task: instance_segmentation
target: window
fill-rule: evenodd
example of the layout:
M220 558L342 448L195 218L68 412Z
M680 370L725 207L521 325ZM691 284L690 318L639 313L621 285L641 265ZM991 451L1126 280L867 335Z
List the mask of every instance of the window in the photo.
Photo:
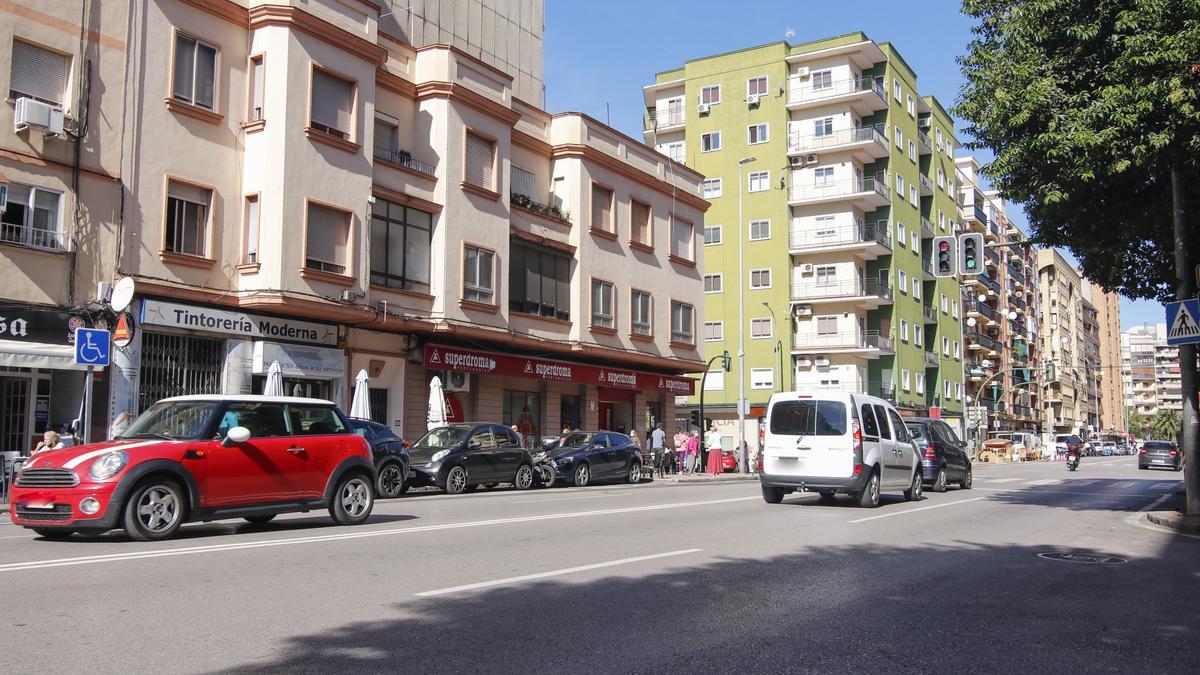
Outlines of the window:
M950 356L950 345L948 337L942 336L942 348L944 356Z
M510 186L509 190L511 195L522 195L540 203L543 199L538 188L536 176L533 172L514 164L510 164ZM377 120L376 127L378 129L379 122Z
M897 101L901 100L902 94L902 85L898 79L893 79L894 95L894 99Z
M905 183L903 176L897 172L896 177L896 189L901 198L903 198Z
M284 405L278 404L251 402L233 402L228 405L216 432L222 435L234 426L242 426L249 430L253 438L285 437L291 435L288 429Z
M833 132L833 117L826 117L828 118L819 119L814 121L814 136L822 136L831 135Z
M751 368L751 389L774 389L773 379L774 375L774 368Z
M652 313L651 294L634 289L631 293L631 307L630 311L631 321L631 329L633 334L647 336L652 335Z
M491 191L495 191L495 143L491 140L468 131L466 135L465 148L466 148L464 182Z
M946 294L942 293L940 297L940 301L941 309L942 313L947 313L948 309L948 299Z
M631 199L631 240L647 246L653 246L653 230L652 211L650 205Z
M814 185L816 186L831 185L834 181L834 167L819 167L814 170Z
M184 34L177 32L175 42L175 59L173 75L173 98L200 107L212 110L215 106L215 85L217 48Z
M464 253L463 299L471 301L492 304L494 300L493 262L494 255L492 251L469 245L465 245Z
M820 71L812 72L810 76L811 84L812 91L819 91L832 88L832 70L824 70Z
M703 387L704 391L722 391L724 388L725 371L721 370L708 371L706 376L703 378L704 382Z
M165 249L170 252L204 257L207 253L208 225L212 193L209 189L171 180L168 184Z
M904 143L903 132L899 127L895 127L894 131L896 147L902 149L904 148Z
M771 224L770 220L754 220L749 222L749 241L757 241L769 239L771 236Z
M914 254L919 254L920 250L920 237L917 231L913 230L915 231L910 232L910 236L911 248Z
M915 345L919 346L923 346L923 327L919 325L915 325L912 327L913 335L913 341Z
M713 132L703 133L701 136L701 152L708 152L720 150L721 146L721 138L719 130Z
M673 161L681 163L684 163L685 147L684 143L682 141L671 143L665 146L665 154Z
M901 375L902 389L905 391L911 391L911 372L906 369L901 369ZM899 426L897 429L897 436L900 432Z
M945 174L942 168L938 167L936 173L936 183L938 187L944 189L945 185Z
M921 394L925 394L925 375L919 372L915 374L915 383L916 393Z
M704 275L704 293L720 293L723 289L723 275L719 273L713 273Z
M898 283L901 293L907 294L908 290L908 277L907 272L902 270L898 272L898 276L899 280Z
M877 418L879 425L879 433L882 438L890 440L892 436L887 419L887 413L883 406L875 405L874 407L875 417Z
M956 300L952 302L952 317L958 320L959 316L959 302Z
M9 98L15 99L23 97L30 98L59 107L63 107L70 70L70 57L43 48L33 44L14 39L12 45L12 55Z
M909 342L909 321L901 319L900 324L900 339L905 342Z
M961 358L961 343L957 340L953 340L953 346L954 358L959 359Z
M288 414L291 419L292 435L324 435L350 433L342 419L331 407L288 404Z
M722 243L722 225L712 225L704 227L704 242L705 246L718 245Z
M907 111L910 116L915 116L915 105L913 96L911 95L907 95L906 106Z
M912 295L914 299L919 300L921 299L921 279L915 276L912 279Z
M755 269L750 271L750 289L765 289L771 287L771 269Z
M671 301L671 340L677 342L688 344L694 344L694 309L692 305L676 301Z
M935 131L935 137L938 150L943 150L943 134L941 129L937 128Z
M820 335L832 335L838 333L837 317L833 316L823 316L817 318L817 333Z
M946 219L945 212L939 209L938 214L938 222L940 231L945 231L946 227Z
M429 293L431 276L431 242L433 214L376 198L373 206L370 239L370 283L423 293Z
M748 138L747 143L751 145L765 143L769 140L768 124L764 123L759 123L748 127Z
M614 287L612 283L601 280L592 280L592 325L603 328L612 328L614 324Z
M723 340L723 321L709 321L704 323L704 340L707 342L717 342Z
M916 145L914 141L910 140L908 142L908 155L910 159L915 162L917 158Z
M348 267L348 248L351 213L309 202L307 220L305 266L310 269L338 274L346 274Z
M748 191L751 192L765 191L769 189L769 171L757 171L748 174Z
M700 95L700 103L711 105L720 103L721 95L720 85L712 85L708 86L702 87Z
M8 183L7 207L0 217L0 241L32 247L65 250L67 242L63 234L60 220L61 206L61 193L37 187Z
M670 255L689 261L694 261L694 227L692 223L679 219L672 220L672 235Z
M615 225L613 221L613 208L614 194L613 190L593 183L591 194L591 229L611 233L615 232Z
M752 339L765 339L773 337L773 323L771 318L755 318L751 319L751 335Z
M259 195L248 195L245 199L243 219L244 219L244 245L243 262L247 264L255 264L259 262L258 256L259 234Z
M828 285L836 283L836 266L828 265L830 266L816 266L815 271L816 283L819 285Z
M919 202L918 201L918 191L916 185L909 185L909 200L912 205L917 206Z
M761 76L747 80L747 96L766 96L768 92L768 80L766 76Z
M249 121L258 121L264 119L264 90L265 64L263 55L257 55L250 58L250 94L249 99L250 107L248 114Z
M703 197L706 199L718 198L722 196L722 178L709 178L702 181Z
M948 400L952 397L952 383L949 381L944 381L944 398Z
M570 320L570 286L571 260L569 256L554 249L531 246L515 241L510 245L509 304L510 311L563 320ZM595 308L595 299L593 294L593 311Z
M955 389L956 389L955 394L955 400L961 401L963 397L963 385L960 383L954 383Z
M311 125L314 129L348 141L352 137L355 88L353 83L314 67L312 77ZM468 169L471 161L470 143L468 142ZM468 141L473 135L468 133Z
M908 238L907 235L907 229L905 225L901 223L897 223L897 243L901 246L906 246Z
M826 238L835 236L836 232L836 218L833 216L817 216L814 220L815 225L814 236L818 238Z

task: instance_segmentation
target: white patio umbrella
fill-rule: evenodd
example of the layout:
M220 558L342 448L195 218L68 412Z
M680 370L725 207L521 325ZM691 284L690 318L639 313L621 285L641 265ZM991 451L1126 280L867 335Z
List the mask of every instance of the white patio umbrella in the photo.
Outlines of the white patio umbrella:
M269 366L265 381L263 394L267 396L284 396L282 369L278 361L273 361Z
M349 416L352 418L370 420L371 416L369 394L369 377L366 370L362 369L357 374L355 378L355 384Z
M438 376L434 376L430 382L430 390L427 420L427 429L430 430L445 425L448 417L442 382Z

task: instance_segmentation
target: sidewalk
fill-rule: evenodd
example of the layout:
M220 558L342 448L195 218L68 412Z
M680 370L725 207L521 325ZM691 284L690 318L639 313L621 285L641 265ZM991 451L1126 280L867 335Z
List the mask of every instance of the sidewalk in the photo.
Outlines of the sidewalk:
M1161 505L1159 510L1146 512L1146 519L1153 524L1189 534L1200 534L1200 515L1184 515L1183 511L1185 507L1185 493L1181 491L1173 495Z
M758 480L758 473L749 474L739 473L725 473L717 475L713 475L708 473L697 473L680 475L672 473L660 478L656 476L653 480L657 482L684 483L711 483L745 481Z

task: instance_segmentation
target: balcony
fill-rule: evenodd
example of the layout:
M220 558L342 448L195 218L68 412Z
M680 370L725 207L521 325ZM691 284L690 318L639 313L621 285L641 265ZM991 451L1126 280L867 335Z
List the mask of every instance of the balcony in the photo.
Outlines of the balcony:
M918 130L917 136L921 155L933 154L932 146L928 135L925 131Z
M386 148L376 147L374 150L374 157L386 163L412 170L425 175L431 176L435 176L435 166L414 159L410 153L406 150L395 150Z
M5 223L1 223L0 228L0 242L44 250L60 252L68 252L70 240L64 232L49 228L43 228Z
M875 331L849 331L847 332L809 334L797 333L793 339L793 354L824 353L853 353L873 358L886 354L894 354L894 344L892 338Z
M890 204L889 190L886 183L872 178L863 178L824 182L807 185L793 184L789 192L789 206L798 206L848 201L865 213Z
M794 75L788 78L788 89L787 106L789 110L798 110L811 107L829 105L849 105L858 115L868 115L887 108L887 97L882 84L871 77L860 76L836 81L820 81L810 77L804 78Z
M934 192L934 186L932 180L923 174L918 174L920 193L920 197L926 197L933 196Z
M983 286L987 291L989 295L998 295L1001 290L1000 284L993 278L985 274L979 274L975 275L964 275L963 280L964 284Z
M928 218L921 217L921 227L922 237L927 238L932 238L936 236L933 224Z
M923 350L924 358L924 364L926 368L938 368L940 363L939 357L937 353L926 350Z
M964 371L968 380L974 382L981 382L991 376L994 371L992 366L983 366L981 362L977 360L969 360L964 365Z
M793 283L791 287L791 298L792 302L819 303L852 302L869 309L873 309L892 302L893 292L889 284L877 281L847 280L845 281L825 281Z
M788 135L788 155L794 155L808 153L829 153L845 151L853 151L856 160L862 163L868 163L890 155L886 137L875 127L855 127L837 130L827 134L815 135L803 135L793 132Z
M872 260L892 252L892 243L886 220L876 223L867 223L828 228L818 227L796 228L789 230L789 252L793 254L804 254L842 252L848 252L863 259Z
M686 122L683 105L672 105L659 109L650 107L644 117L644 131L656 131L660 133L669 131L682 130Z
M831 391L873 395L894 403L896 399L896 387L889 384L885 385L879 381L853 383L851 384L825 385L814 382L796 382L797 390L806 392Z
M962 205L961 214L961 218L966 230L972 232L987 233L987 216L980 204L981 198L977 193L975 203L968 205Z
M922 304L922 311L924 324L929 325L938 323L938 314L936 308Z
M933 273L933 260L929 257L922 257L921 261L922 273L922 281L935 281L936 277Z
M965 339L967 343L967 349L987 352L993 356L999 356L1002 344L978 331L969 331L965 333Z
M964 301L964 307L968 316L972 316L983 319L990 325L996 325L1001 319L999 313L991 307L974 299Z
M1001 263L1001 258L999 252L994 248L990 248L984 247L984 254L985 264L995 270Z

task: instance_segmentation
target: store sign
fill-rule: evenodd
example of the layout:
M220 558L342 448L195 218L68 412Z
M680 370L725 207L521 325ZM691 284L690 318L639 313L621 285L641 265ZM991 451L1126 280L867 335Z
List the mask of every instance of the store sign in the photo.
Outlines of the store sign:
M255 315L234 311L169 302L153 299L143 299L140 323L145 324L216 332L234 336L267 339L276 339L317 344L338 345L338 326L329 324L323 324L286 318Z
M1 309L0 314L0 340L7 340L53 344L69 344L71 334L70 325L73 317L67 313L32 309ZM78 322L83 325L82 319Z
M265 375L273 362L279 362L284 377L293 377L319 379L340 379L346 376L346 359L343 350L336 349L258 341L254 343L253 362L253 373Z
M659 391L685 396L693 394L695 380L690 378L650 374L633 371L551 360L494 354L438 345L425 345L424 364L428 369L513 376L533 379L591 385L610 388Z

